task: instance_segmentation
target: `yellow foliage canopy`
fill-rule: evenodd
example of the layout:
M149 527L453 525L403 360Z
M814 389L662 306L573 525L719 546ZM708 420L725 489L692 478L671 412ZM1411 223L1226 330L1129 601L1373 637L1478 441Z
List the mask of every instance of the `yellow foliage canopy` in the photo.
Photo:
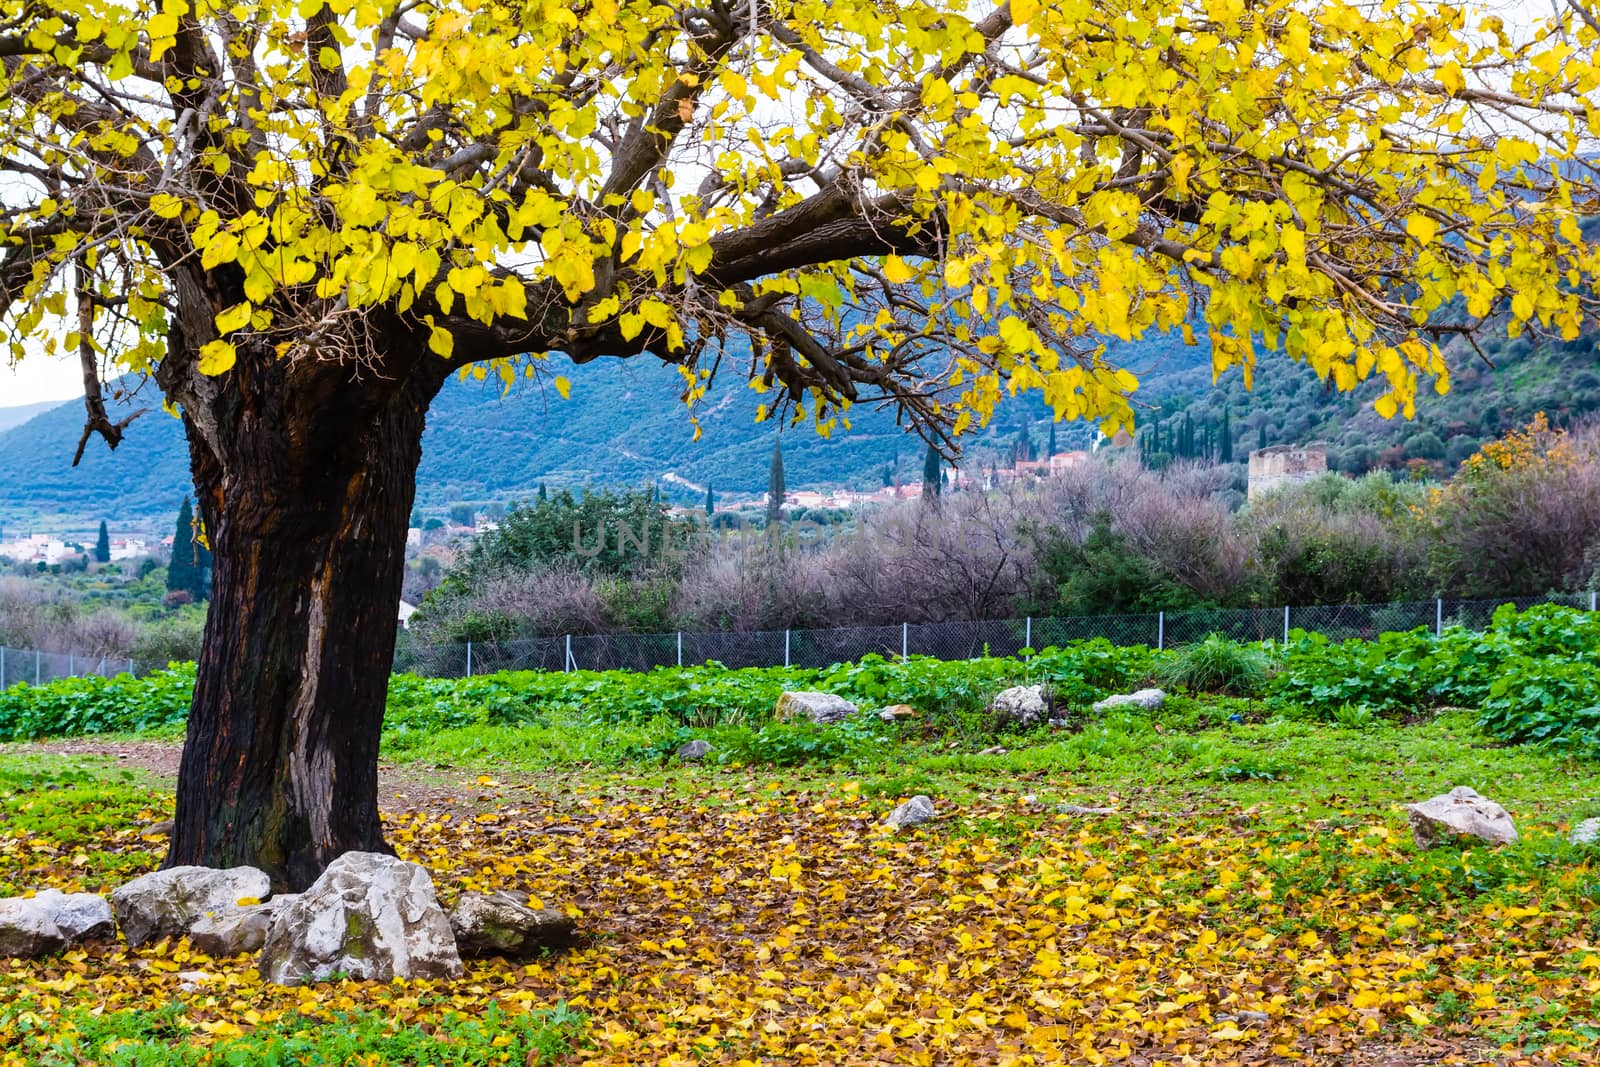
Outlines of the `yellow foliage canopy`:
M1411 414L1421 377L1448 387L1440 340L1494 322L1574 336L1596 309L1597 254L1579 224L1596 207L1596 32L1575 14L1514 41L1497 20L1430 3L1353 4L1337 0L1018 0L991 8L950 0L742 0L702 7L647 1L162 0L156 12L127 0L0 1L0 314L10 313L15 354L72 296L70 263L85 266L93 337L71 336L125 369L162 367L170 396L189 371L226 375L241 359L376 361L374 331L410 333L453 367L488 361L508 378L527 355L656 355L685 368L687 402L704 395L714 352L731 333L752 335L748 377L829 429L856 399L889 398L935 433L983 422L1007 392L1042 390L1058 415L1128 426L1135 378L1116 369L1105 344L1178 328L1208 332L1216 371L1250 370L1257 345L1286 351L1342 390L1378 374L1389 384L1378 410Z

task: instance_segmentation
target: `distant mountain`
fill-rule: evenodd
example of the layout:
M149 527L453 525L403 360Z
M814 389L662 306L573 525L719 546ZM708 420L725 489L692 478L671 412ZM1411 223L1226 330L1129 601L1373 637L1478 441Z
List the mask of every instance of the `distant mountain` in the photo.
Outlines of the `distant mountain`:
M1339 393L1319 380L1312 371L1278 354L1266 353L1258 359L1254 390L1244 390L1238 370L1231 371L1214 387L1208 366L1156 378L1145 396L1174 422L1187 413L1197 425L1218 426L1225 404L1229 410L1237 458L1241 460L1263 439L1272 445L1321 442L1329 446L1329 465L1353 474L1379 466L1397 468L1414 459L1426 460L1439 473L1449 473L1484 443L1526 423L1539 411L1561 426L1600 411L1600 333L1590 332L1572 341L1490 337L1481 342L1482 356L1461 342L1446 354L1452 369L1449 392L1440 396L1426 379L1419 390L1414 420L1382 418L1371 404L1386 388L1380 381L1369 381L1350 393Z
M0 407L0 433L23 424L40 414L59 406L60 401L47 401L21 405Z
M734 374L726 375L699 407L700 442L678 398L682 381L672 369L641 359L596 361L581 367L553 359L549 369L572 380L570 400L549 386L523 381L503 397L498 381L453 380L433 403L416 498L425 515L441 515L454 503L481 505L530 497L542 481L550 488L658 484L668 499L695 505L709 484L720 497L764 492L777 424L753 419L762 398ZM1334 463L1370 466L1412 445L1443 463L1541 410L1561 419L1600 409L1600 367L1593 336L1572 343L1535 345L1529 338L1485 344L1494 371L1469 353L1453 353L1454 387L1448 396L1420 396L1417 421L1383 420L1371 408L1375 383L1349 394L1331 393L1308 368L1271 354L1261 356L1254 392L1244 392L1236 369L1213 388L1208 347L1161 336L1134 344L1113 343L1110 358L1141 377L1135 404L1141 425L1188 410L1198 423L1219 420L1224 402L1230 405L1238 459L1254 447L1263 424L1270 444L1329 441ZM154 409L135 423L115 453L92 440L78 469L69 465L84 422L79 401L50 407L0 433L0 527L39 524L88 528L100 520L169 519L190 489L187 451L179 422L161 410L153 385L146 385L131 403ZM901 480L920 480L925 446L884 411L860 406L851 413L852 429L823 440L806 426L782 429L787 486L879 488L887 467ZM1006 462L1025 426L1035 454L1044 448L1050 417L1041 397L1005 400L989 428L966 443L968 470ZM1087 448L1095 435L1092 426L1057 423L1057 449Z
M550 385L522 382L502 397L499 381L452 380L432 406L419 478L418 505L426 514L441 514L450 504L503 502L532 496L541 482L555 488L658 483L667 498L697 504L708 484L719 494L764 492L778 423L754 421L761 397L731 373L697 409L703 432L700 442L678 397L682 381L672 369L643 358L632 360L600 360L580 367L552 360L551 372L566 375L572 383L570 399L563 399ZM132 424L123 443L114 453L93 439L78 469L69 465L84 422L80 402L58 405L0 434L0 525L171 516L191 489L187 451L179 421L163 412L151 384L130 403L155 409ZM861 405L851 412L852 429L824 440L808 427L784 428L781 436L789 488L835 486L877 488L888 465L904 479L920 479L925 445L895 422L892 413ZM1044 444L1047 409L1038 397L1006 405L989 431L975 439L972 463L1011 445L1024 422L1035 424L1030 432L1035 449ZM1093 428L1065 422L1058 427L1058 449L1088 447ZM124 403L111 406L113 420L130 408Z

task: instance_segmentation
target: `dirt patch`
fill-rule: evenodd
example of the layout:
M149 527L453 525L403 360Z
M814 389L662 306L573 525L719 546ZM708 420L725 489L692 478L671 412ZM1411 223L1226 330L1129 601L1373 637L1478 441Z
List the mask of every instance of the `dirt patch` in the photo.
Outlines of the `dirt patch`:
M55 741L34 743L15 743L0 745L0 753L21 755L39 753L63 756L81 756L102 758L115 761L121 766L146 772L157 777L177 779L182 749L181 743L134 741L113 742L82 738Z
M435 813L467 809L476 811L503 803L503 793L508 788L534 788L533 777L525 775L490 777L464 767L381 763L379 770L379 806L386 812L414 811ZM43 742L0 744L0 754L26 755L31 753L110 760L119 768L140 771L158 779L158 786L169 787L177 780L183 747L180 742L134 741L111 741L88 738L75 738Z

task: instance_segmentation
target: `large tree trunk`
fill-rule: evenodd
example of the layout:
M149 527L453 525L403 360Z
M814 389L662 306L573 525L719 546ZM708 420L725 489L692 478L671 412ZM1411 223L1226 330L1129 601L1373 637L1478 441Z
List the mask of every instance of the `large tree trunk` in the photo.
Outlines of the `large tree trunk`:
M285 368L268 356L229 373L201 411L185 410L198 497L214 559L213 591L179 776L175 825L166 865L258 866L270 874L277 889L304 889L337 855L350 850L385 851L377 804L377 750L396 634L406 538L427 407L445 374L414 359L384 360L404 372L389 380L372 368Z

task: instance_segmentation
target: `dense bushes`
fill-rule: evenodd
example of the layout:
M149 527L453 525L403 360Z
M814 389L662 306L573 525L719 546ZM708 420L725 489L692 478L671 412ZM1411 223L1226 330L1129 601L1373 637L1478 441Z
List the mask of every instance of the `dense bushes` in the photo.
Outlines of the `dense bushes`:
M51 736L140 731L182 725L186 720L195 678L193 664L179 664L139 679L124 673L113 678L87 677L63 679L40 686L18 685L0 692L0 741L29 740Z
M425 679L403 674L390 679L385 734L408 745L450 730L484 727L574 728L598 732L646 730L662 753L689 731L725 730L725 752L766 752L765 761L827 756L840 747L874 744L883 731L867 716L848 737L825 737L807 728L769 723L771 712L783 690L816 689L841 695L868 710L905 702L918 709L927 728L971 733L993 728L985 710L996 691L1019 683L1045 683L1068 718L1081 722L1093 701L1154 679L1166 686L1259 699L1254 717L1276 714L1350 724L1386 716L1419 715L1447 705L1474 708L1485 731L1504 740L1600 753L1600 614L1544 605L1519 613L1509 605L1497 610L1488 629L1480 633L1452 626L1439 638L1424 630L1335 643L1320 635L1295 631L1287 645L1234 644L1214 635L1197 644L1163 653L1096 640L1048 649L1026 659L992 657L950 662L916 657L904 661L876 656L823 669L773 668L726 669L714 664L647 672L511 672L464 679ZM183 723L194 679L193 666L177 666L144 678L76 679L0 691L0 740L170 727Z
M542 725L554 720L595 726L661 721L693 728L722 723L765 724L783 690L818 689L839 694L869 709L907 702L931 716L969 717L981 712L997 690L1022 682L1048 682L1060 702L1086 705L1107 692L1136 684L1149 674L1153 660L1150 650L1095 640L1043 652L1027 660L991 658L949 662L916 657L904 662L870 655L859 662L824 668L754 668L731 670L714 665L658 669L647 673L578 671L570 673L510 672L464 679L426 679L401 674L390 679L384 729L393 735L421 734L472 726ZM130 677L72 679L36 687L21 685L0 693L0 740L23 740L55 735L138 730L183 723L194 679L193 666L182 666L137 680Z
M492 534L430 599L414 624L422 641L618 631L755 630L1289 605L1298 606L1533 594L1589 588L1600 565L1600 431L1561 433L1538 421L1469 456L1455 480L1443 487L1374 473L1355 480L1329 475L1280 489L1243 505L1229 468L1177 465L1149 471L1129 455L1094 460L1041 480L1020 479L992 491L952 493L934 506L912 501L856 515L851 523L796 532L695 530L683 519L671 558L589 561L573 552L571 516L608 500L650 500L642 495L544 502L506 520L513 532L537 516L538 537Z
M1385 634L1372 641L1349 641L1335 645L1319 635L1296 632L1285 652L1283 666L1268 685L1271 698L1278 705L1302 708L1329 718L1344 707L1361 707L1382 713L1418 712L1449 705L1476 708L1484 730L1507 741L1573 747L1600 752L1600 615L1545 605L1520 613L1506 605L1496 611L1489 629L1479 633L1453 627L1437 638L1425 630Z

